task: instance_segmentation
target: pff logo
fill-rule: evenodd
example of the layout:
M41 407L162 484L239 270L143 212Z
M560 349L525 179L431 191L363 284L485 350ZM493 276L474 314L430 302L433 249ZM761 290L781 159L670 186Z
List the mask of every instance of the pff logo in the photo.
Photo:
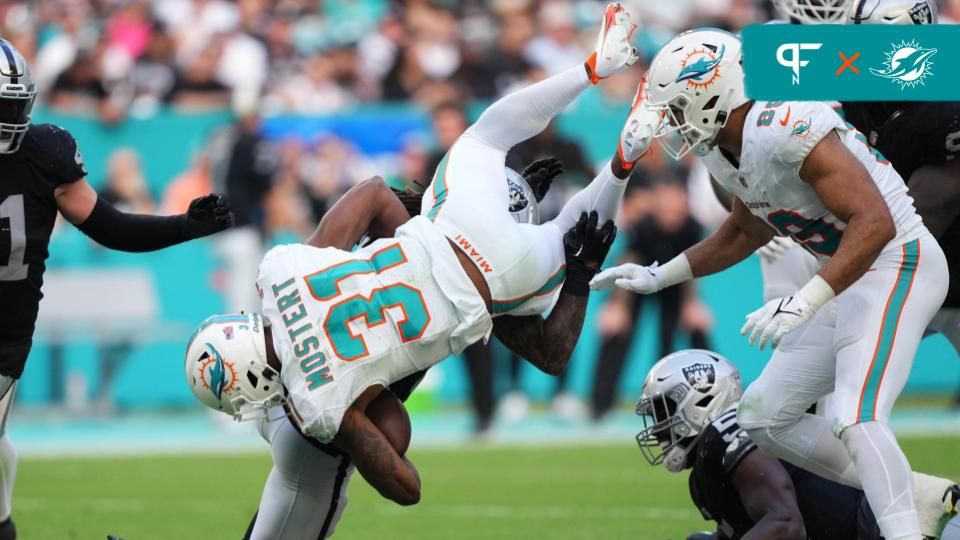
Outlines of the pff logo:
M801 51L808 50L817 50L822 47L823 43L786 43L779 46L776 52L777 61L781 65L789 68L793 71L792 84L797 86L800 81L800 70L809 64L809 60L801 60ZM789 58L786 56L789 52Z

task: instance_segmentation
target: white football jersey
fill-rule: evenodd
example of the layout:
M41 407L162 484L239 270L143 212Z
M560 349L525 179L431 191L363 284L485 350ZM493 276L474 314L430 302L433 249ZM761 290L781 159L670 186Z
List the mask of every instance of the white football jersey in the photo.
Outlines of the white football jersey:
M344 412L366 388L377 384L386 386L414 372L422 371L490 334L492 323L486 307L445 238L424 218L416 218L397 231L397 238L379 240L354 252L296 244L277 247L269 251L262 261L257 284L262 294L263 316L272 329L273 346L281 363L281 377L295 416L304 432L324 442L330 442L338 431Z
M809 153L823 137L835 129L847 148L864 164L887 204L896 226L897 236L887 245L898 246L917 238L926 231L900 176L883 156L868 145L864 136L843 121L834 109L824 102L756 102L748 112L744 125L742 150L738 169L716 148L702 159L715 179L730 193L739 198L752 213L783 236L790 236L815 256L823 264L836 252L846 225L825 208L814 188L800 178L799 171Z

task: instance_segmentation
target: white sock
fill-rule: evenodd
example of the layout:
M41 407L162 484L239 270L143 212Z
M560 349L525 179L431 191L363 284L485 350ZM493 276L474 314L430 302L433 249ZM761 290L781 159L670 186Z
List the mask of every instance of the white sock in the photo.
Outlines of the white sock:
M609 164L604 166L592 182L569 199L557 217L553 221L561 231L566 231L575 225L582 212L598 211L598 224L601 225L608 220L615 219L622 202L628 180L615 177Z
M856 467L868 501L875 515L882 534L886 539L921 539L920 526L912 492L912 472L908 462L892 433L885 424L876 421L857 424L846 429L841 437Z
M518 143L528 139L544 130L550 121L591 85L583 65L578 65L530 86L504 96L488 107L476 122L464 133L464 137L476 137L491 147L506 151Z
M8 435L4 434L0 439L0 522L5 521L11 514L13 489L17 470L17 455L13 445Z

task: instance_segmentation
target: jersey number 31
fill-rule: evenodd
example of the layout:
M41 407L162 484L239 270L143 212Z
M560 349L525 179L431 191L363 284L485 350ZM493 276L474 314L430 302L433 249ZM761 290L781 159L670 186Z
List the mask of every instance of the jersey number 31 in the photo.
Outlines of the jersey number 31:
M314 299L331 304L322 326L338 357L345 361L355 361L369 356L370 352L362 335L355 334L350 326L353 321L362 320L367 328L373 328L391 321L388 310L398 309L403 316L394 323L403 344L421 338L431 320L422 292L411 285L399 282L373 289L369 295L358 294L346 295L341 289L341 282L349 277L371 273L378 274L407 263L407 259L399 244L394 244L374 253L369 259L357 259L344 262L304 277Z

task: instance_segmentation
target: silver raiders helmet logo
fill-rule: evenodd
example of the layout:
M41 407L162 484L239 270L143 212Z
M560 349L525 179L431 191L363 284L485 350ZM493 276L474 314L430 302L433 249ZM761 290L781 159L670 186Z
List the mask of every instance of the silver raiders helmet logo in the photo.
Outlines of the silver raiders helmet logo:
M519 212L527 208L529 201L525 193L524 189L510 178L507 178L509 194L509 212L514 213Z
M701 392L709 392L716 380L716 374L714 366L702 363L696 363L683 368L682 372L690 386L694 389Z

